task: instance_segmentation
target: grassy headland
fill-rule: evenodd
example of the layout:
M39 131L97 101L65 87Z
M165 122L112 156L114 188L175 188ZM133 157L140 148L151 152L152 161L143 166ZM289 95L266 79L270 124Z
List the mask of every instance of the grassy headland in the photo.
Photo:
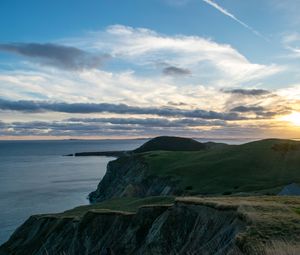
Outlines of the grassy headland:
M141 154L140 157L149 166L149 175L152 175L164 177L168 176L178 181L180 188L191 192L194 194L226 194L246 192L251 192L276 194L283 186L292 183L300 183L300 142L287 140L270 139L239 145L221 146L199 151L179 151L175 152L169 151L154 151Z

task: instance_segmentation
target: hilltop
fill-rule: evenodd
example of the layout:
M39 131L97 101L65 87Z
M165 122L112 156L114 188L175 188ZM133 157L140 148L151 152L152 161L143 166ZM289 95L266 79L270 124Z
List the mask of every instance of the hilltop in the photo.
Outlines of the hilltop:
M193 139L189 138L176 137L166 136L162 136L151 139L140 147L132 151L135 153L140 153L152 151L196 151L203 150L207 148L207 146L205 143L201 143Z
M210 142L206 143L201 143L193 139L189 138L176 137L168 136L162 136L151 139L138 148L134 150L126 151L107 151L85 152L79 152L72 154L64 155L67 156L98 156L119 157L140 153L154 151L197 151L204 150L209 148L226 146L226 144Z

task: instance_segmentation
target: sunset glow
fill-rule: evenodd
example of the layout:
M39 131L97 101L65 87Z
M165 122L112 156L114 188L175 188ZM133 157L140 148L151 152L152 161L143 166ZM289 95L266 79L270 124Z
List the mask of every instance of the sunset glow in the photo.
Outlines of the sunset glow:
M289 122L294 125L296 126L300 126L300 114L299 112L295 112L291 114L286 116L282 117L282 120Z
M99 138L136 138L166 135L196 137L261 138L275 137L286 138L300 137L300 78L299 74L300 20L298 13L300 1L259 0L247 1L176 0L118 1L117 9L113 1L96 1L88 6L85 1L78 1L75 10L81 15L69 15L69 3L57 10L53 7L61 1L53 0L48 3L55 12L47 12L42 3L20 6L17 13L13 1L8 1L0 10L3 21L0 25L1 34L0 43L0 140L40 139ZM28 17L27 8L35 11ZM11 20L14 30L8 29ZM43 13L43 19L36 15ZM49 24L49 20L57 21Z

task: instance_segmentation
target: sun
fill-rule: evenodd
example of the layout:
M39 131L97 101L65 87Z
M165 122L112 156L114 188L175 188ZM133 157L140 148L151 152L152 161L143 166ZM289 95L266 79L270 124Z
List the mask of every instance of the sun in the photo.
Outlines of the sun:
M281 119L285 121L287 121L291 123L296 126L300 126L300 112L295 112L291 114L283 117Z

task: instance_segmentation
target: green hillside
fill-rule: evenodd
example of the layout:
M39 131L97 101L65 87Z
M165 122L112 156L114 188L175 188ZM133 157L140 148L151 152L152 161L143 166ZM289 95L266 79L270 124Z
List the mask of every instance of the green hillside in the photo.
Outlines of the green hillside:
M141 154L142 159L149 167L149 175L154 175L163 177L170 176L174 180L178 181L180 189L183 189L192 194L226 194L246 192L260 191L264 193L277 193L282 186L292 183L300 183L300 142L287 140L270 139L239 145L223 146L210 149L192 152L183 152L155 151Z
M115 198L103 202L90 205L86 205L73 208L62 213L52 214L48 215L55 215L58 217L80 217L89 211L98 212L102 212L106 210L121 212L125 212L132 213L137 211L139 207L143 206L166 205L171 205L175 202L175 197L171 197L163 196L165 197L155 196L156 197L137 198L131 197Z
M151 139L140 147L133 151L136 153L140 153L144 152L161 150L170 151L197 151L201 150L206 149L206 145L190 138L173 137L169 136L162 136Z

